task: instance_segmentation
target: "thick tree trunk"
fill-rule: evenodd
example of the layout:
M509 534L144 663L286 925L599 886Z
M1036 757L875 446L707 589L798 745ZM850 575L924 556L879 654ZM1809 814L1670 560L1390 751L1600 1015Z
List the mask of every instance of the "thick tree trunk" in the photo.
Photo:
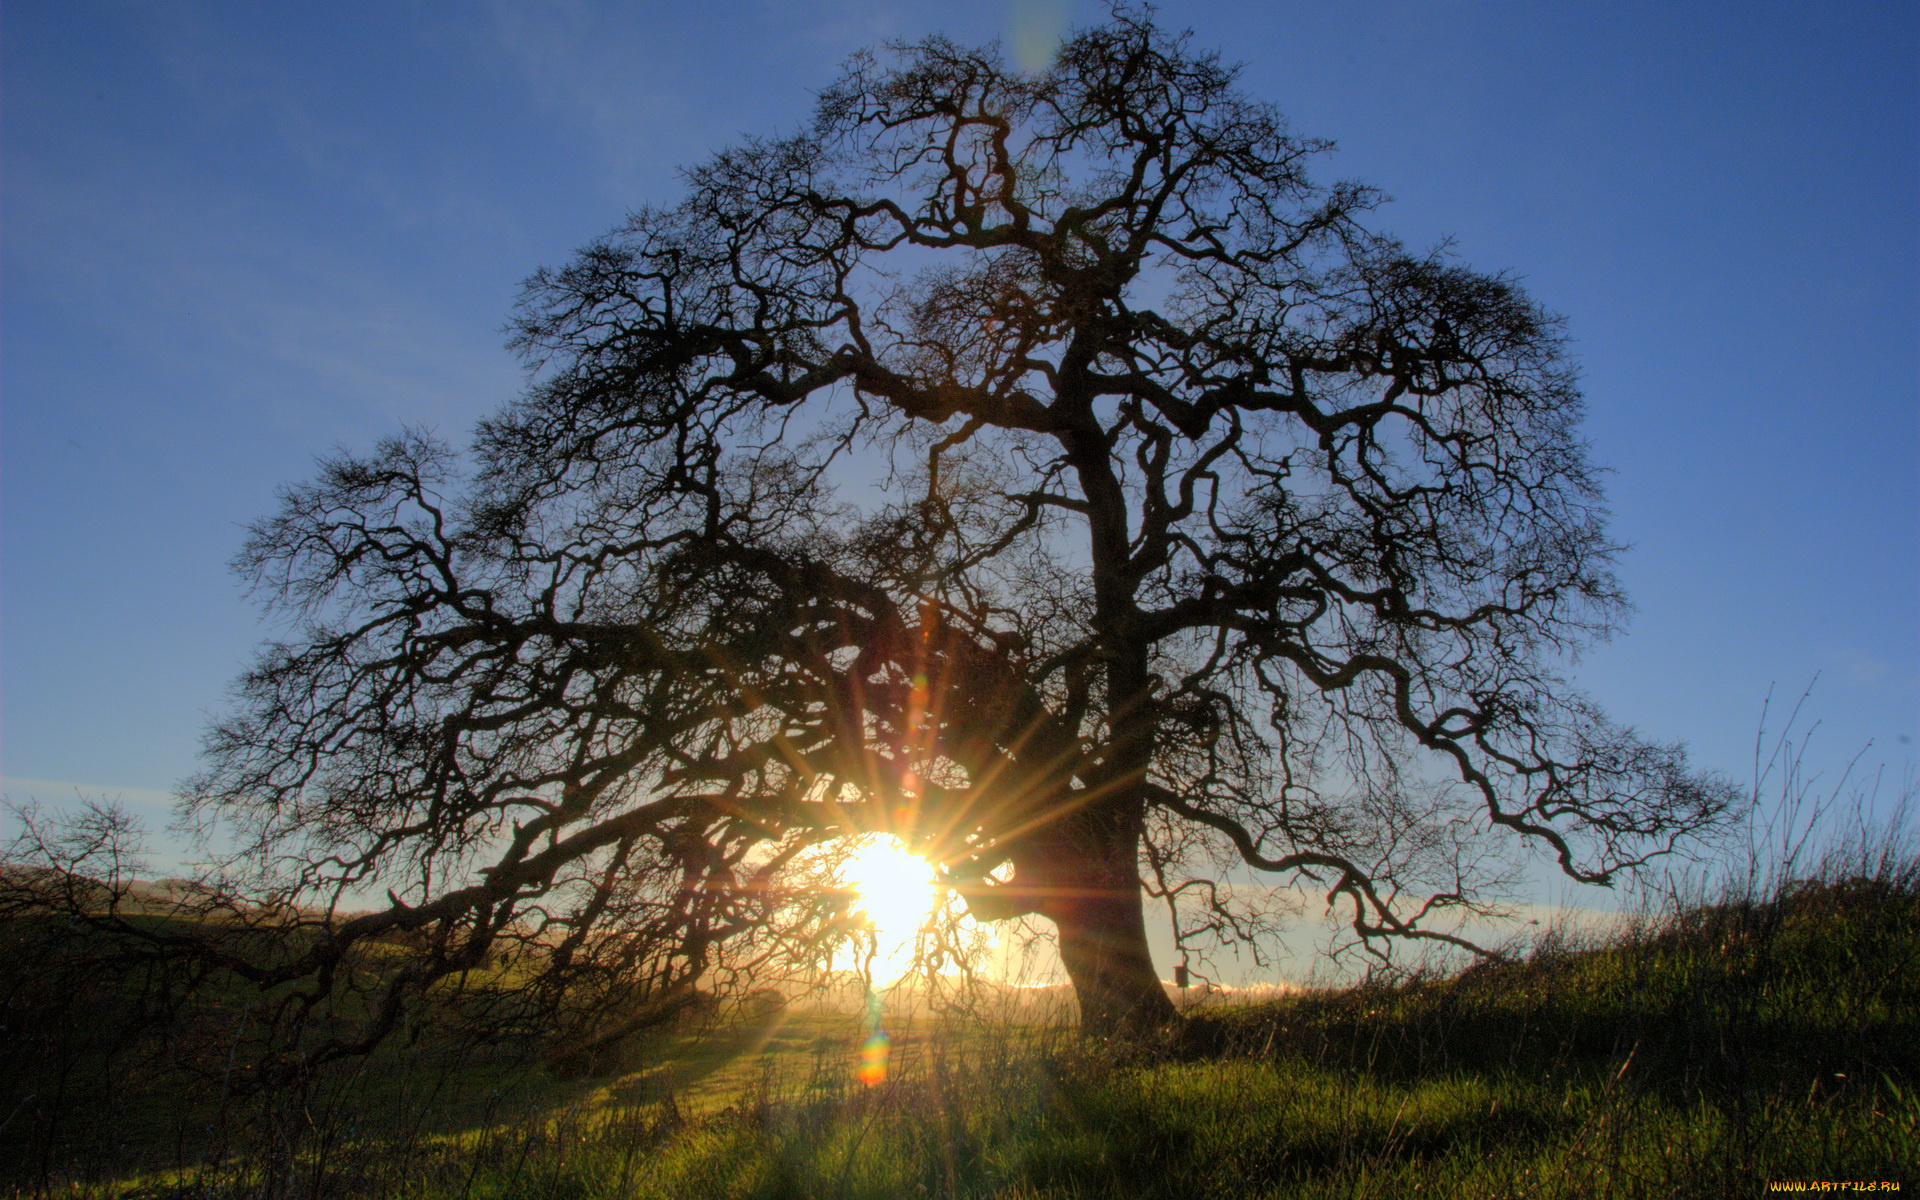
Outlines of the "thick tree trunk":
M1136 1037L1172 1027L1180 1019L1152 965L1146 939L1140 894L1137 882L1130 895L1113 892L1077 898L1054 913L1061 955L1073 984L1081 1011L1082 1030L1095 1036Z
M1136 546L1129 528L1129 498L1113 456L1114 442L1093 409L1101 388L1091 370L1102 340L1079 331L1063 355L1055 407L1078 415L1061 439L1085 495L1094 598L1094 625L1100 631L1109 733L1103 761L1082 776L1089 802L1049 828L1050 868L1060 881L1040 910L1057 924L1062 956L1080 1003L1083 1030L1096 1036L1142 1037L1178 1024L1179 1017L1153 969L1146 939L1138 865L1145 807L1137 785L1148 776L1154 752L1152 641L1136 632L1141 613L1135 598L1152 553ZM1099 297L1088 295L1089 308L1098 307Z
M1137 863L1139 820L1110 811L1069 818L1046 839L1037 861L1022 865L1022 876L1045 878L1038 909L1057 926L1060 952L1079 1001L1083 1031L1095 1036L1141 1038L1177 1025L1179 1017L1153 967L1147 940Z

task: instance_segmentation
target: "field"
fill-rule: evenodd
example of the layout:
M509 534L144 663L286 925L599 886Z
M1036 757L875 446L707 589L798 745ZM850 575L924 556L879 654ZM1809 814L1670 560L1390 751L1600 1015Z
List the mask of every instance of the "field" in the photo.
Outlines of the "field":
M1547 938L1521 960L1453 974L1197 1012L1177 1041L1147 1048L1092 1044L1061 1023L922 1017L896 1019L887 1078L868 1085L855 1076L865 1027L858 1016L764 1006L635 1042L588 1078L570 1078L531 1044L459 1045L432 1037L400 1039L295 1095L244 1096L214 1075L172 1076L113 1038L112 997L35 1013L14 990L0 1095L0 1190L17 1197L421 1197L648 1197L1739 1196L1767 1194L1770 1183L1920 1184L1920 874L1913 855L1881 850L1762 888L1669 908L1589 945ZM199 1061L219 1062L218 1043L198 1047ZM221 1028L242 1038L244 1009Z

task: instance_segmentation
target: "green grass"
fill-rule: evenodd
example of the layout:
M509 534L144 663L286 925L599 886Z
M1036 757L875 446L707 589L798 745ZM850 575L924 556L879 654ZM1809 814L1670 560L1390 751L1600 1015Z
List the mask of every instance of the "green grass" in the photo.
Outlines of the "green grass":
M834 1014L773 1014L718 1030L668 1032L630 1049L625 1067L598 1079L556 1080L531 1048L397 1044L325 1078L307 1094L243 1103L204 1091L167 1098L157 1075L128 1091L116 1118L70 1122L56 1147L32 1120L0 1134L1 1185L17 1195L240 1200L244 1197L584 1198L709 1197L1637 1197L1762 1195L1768 1180L1920 1180L1920 872L1909 862L1647 920L1601 944L1541 946L1528 960L1393 986L1318 993L1195 1018L1182 1045L1154 1054L1082 1041L1066 1030L923 1021L898 1029L892 1077L871 1089L853 1079L859 1021ZM22 1084L0 1082L0 1121L5 1119Z

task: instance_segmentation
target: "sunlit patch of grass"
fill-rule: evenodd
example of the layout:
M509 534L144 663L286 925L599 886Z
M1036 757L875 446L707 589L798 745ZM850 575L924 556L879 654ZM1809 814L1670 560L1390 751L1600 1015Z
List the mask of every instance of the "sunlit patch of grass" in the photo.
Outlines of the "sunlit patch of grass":
M430 1042L390 1047L298 1097L222 1105L206 1094L176 1100L195 1128L214 1115L227 1124L217 1141L116 1150L86 1141L100 1130L79 1123L14 1175L13 1194L184 1200L399 1197L433 1200L540 1197L994 1197L1711 1197L1756 1193L1770 1179L1903 1179L1920 1157L1920 868L1911 855L1707 904L1684 905L1592 944L1544 943L1528 960L1393 986L1303 994L1194 1021L1184 1044L1151 1052L1082 1041L1063 1028L929 1020L897 1022L888 1078L868 1087L855 1077L862 1022L851 1014L766 1011L717 1029L663 1031L632 1049L631 1069L604 1078L554 1079L535 1054L504 1047L455 1054Z
M539 1121L506 1123L453 1136L366 1141L341 1148L323 1173L309 1154L287 1174L294 1187L269 1188L270 1163L243 1163L181 1177L127 1181L78 1194L176 1198L287 1195L454 1197L864 1197L1515 1196L1718 1196L1751 1183L1756 1171L1781 1177L1884 1178L1920 1153L1920 1111L1889 1080L1852 1096L1770 1097L1741 1113L1702 1099L1680 1104L1633 1082L1633 1066L1546 1081L1474 1072L1427 1079L1383 1077L1291 1059L1127 1063L1092 1048L1058 1042L1003 1056L1004 1047L951 1045L922 1059L912 1076L875 1089L750 1091L717 1111L688 1116L674 1100L626 1106L579 1107Z
M417 1160L403 1191L418 1196L979 1196L1618 1196L1720 1195L1760 1166L1793 1176L1870 1177L1914 1151L1914 1110L1883 1086L1872 1106L1774 1100L1739 1119L1711 1104L1677 1105L1630 1084L1631 1069L1555 1083L1470 1075L1427 1080L1376 1079L1293 1060L1117 1064L1085 1049L1057 1046L1018 1066L956 1056L914 1080L826 1099L760 1095L706 1116L684 1118L665 1105L574 1114L534 1129L502 1129L444 1143ZM1766 1124L1768 1152L1729 1163L1738 1142L1735 1120Z

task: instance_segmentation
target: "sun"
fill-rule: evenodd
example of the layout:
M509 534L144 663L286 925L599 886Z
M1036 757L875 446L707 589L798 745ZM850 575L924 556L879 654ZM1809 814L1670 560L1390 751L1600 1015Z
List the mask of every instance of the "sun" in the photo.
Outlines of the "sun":
M867 834L857 839L839 869L842 877L859 898L858 908L870 921L875 940L871 979L877 985L894 983L912 964L917 937L939 898L934 864L908 850L904 843L892 834Z

